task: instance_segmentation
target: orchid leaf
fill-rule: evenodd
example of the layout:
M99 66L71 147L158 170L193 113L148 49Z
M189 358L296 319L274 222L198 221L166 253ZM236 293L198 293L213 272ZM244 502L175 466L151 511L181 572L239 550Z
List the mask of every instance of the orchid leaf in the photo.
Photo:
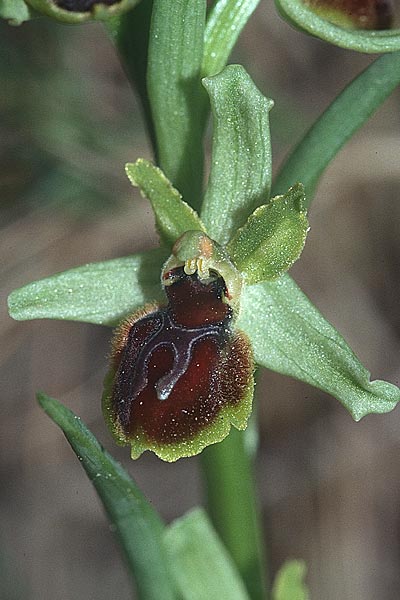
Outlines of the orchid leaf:
M62 430L94 486L101 500L122 547L129 567L137 586L138 598L142 600L160 600L160 589L163 599L172 600L176 598L167 556L162 541L164 526L159 516L135 483L124 470L99 443L80 418L56 400L40 393L37 398L41 406L48 415Z
M309 593L304 581L307 569L304 561L296 560L290 560L285 562L276 575L272 591L272 600L309 600Z
M341 148L383 102L400 83L400 52L381 56L371 64L344 89L314 124L295 148L280 170L273 187L273 194L283 194L289 187L299 181L304 184L309 205L319 179L327 166Z
M356 421L371 413L385 413L393 410L400 399L400 391L398 387L388 382L377 380L371 382L369 373L334 327L328 323L289 276L285 275L274 282L267 282L245 287L242 298L242 310L238 322L238 327L244 330L251 338L257 363L272 370L297 378L327 392L338 399L351 414Z
M183 600L220 600L224 598L231 600L250 600L246 590L238 572L232 560L213 527L206 514L202 509L194 509L189 513L173 522L165 531L164 540L172 567L175 580Z
M9 313L15 320L41 319L45 318L80 321L108 325L113 325L146 302L161 299L160 268L168 253L161 248L135 255L103 262L93 263L72 269L28 284L12 292L9 297Z
M211 10L206 23L203 61L202 70L203 76L209 76L214 75L223 69L236 42L243 28L258 4L261 0L217 0Z

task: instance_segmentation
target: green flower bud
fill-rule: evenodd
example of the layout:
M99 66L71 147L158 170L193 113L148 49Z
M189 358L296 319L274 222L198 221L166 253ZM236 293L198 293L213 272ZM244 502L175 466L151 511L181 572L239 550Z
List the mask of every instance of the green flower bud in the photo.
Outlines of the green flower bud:
M106 20L111 17L121 14L127 11L136 5L141 0L26 0L27 4L40 13L44 14L57 20L67 23L80 23L91 20Z
M304 0L305 4L311 8L314 12L332 23L347 29L378 30L391 28L393 16L393 8L390 0Z

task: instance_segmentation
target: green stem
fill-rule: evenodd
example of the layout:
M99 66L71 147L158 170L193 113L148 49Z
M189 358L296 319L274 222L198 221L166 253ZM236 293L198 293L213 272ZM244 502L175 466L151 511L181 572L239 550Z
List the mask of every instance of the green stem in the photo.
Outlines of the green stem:
M262 526L258 502L256 496L252 460L249 452L245 444L245 433L232 429L230 434L223 442L206 448L201 455L203 471L207 494L208 511L221 538L234 560L245 583L252 600L266 600L267 596L265 569L265 553L262 540Z

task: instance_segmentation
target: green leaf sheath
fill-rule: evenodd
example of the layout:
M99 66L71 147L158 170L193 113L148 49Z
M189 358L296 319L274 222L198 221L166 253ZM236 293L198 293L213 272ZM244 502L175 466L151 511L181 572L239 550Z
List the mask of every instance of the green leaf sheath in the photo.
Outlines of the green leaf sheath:
M201 86L201 67L203 55L206 2L201 0L154 0L149 49L148 76L148 90L156 135L160 166L176 188L181 192L185 200L195 208L199 207L202 193L203 165L203 154L202 143L207 111L204 92Z
M105 22L105 26L109 33L118 51L121 61L123 67L129 80L133 83L142 105L147 128L152 144L155 158L157 159L157 149L149 99L147 91L147 71L149 36L153 0L143 0L138 5L128 12L118 17L109 20Z
M133 164L126 164L126 173L132 184L139 187L143 196L147 198L151 203L155 216L157 229L163 242L170 246L185 232L191 230L197 230L204 231L204 227L201 222L196 212L186 203L182 199L179 193L165 176L161 170L148 161L140 159Z
M252 284L265 280L275 279L289 269L292 264L298 259L304 246L308 229L308 222L303 207L305 199L303 184L297 184L284 195L273 198L270 203L257 208L249 218L247 222L236 234L228 245L227 249L235 265L243 274L247 283Z
M208 447L202 452L201 457L204 478L207 490L207 508L217 532L231 555L246 586L249 595L252 600L266 600L268 596L266 588L265 559L262 536L262 526L254 486L254 478L252 458L245 445L245 433L232 428L228 437L221 443Z
M321 175L332 159L344 144L362 125L400 83L400 52L382 56L369 66L355 79L348 85L314 124L295 148L282 167L277 177L273 187L274 194L284 193L290 186L299 181L304 184L309 204L312 199L315 188Z
M161 265L167 257L167 251L156 249L139 254L109 261L90 264L72 269L26 285L12 292L9 297L9 310L12 317L17 320L41 319L46 318L81 321L107 325L113 325L146 302L162 299L160 273Z
M272 600L309 600L309 593L304 581L307 570L305 562L298 560L290 560L283 565L277 574L274 582L272 594Z
M346 29L332 23L318 15L309 7L305 4L304 0L275 0L276 5L280 13L292 24L299 28L303 31L340 47L366 53L384 53L400 50L400 30L368 31L363 31L350 29Z
M211 171L201 217L210 236L221 244L227 243L236 229L244 223L247 217L256 207L269 199L271 180L271 150L268 113L273 105L272 101L264 97L256 87L244 68L239 65L230 65L217 75L203 80L206 89L210 97L214 121L213 132L213 145Z
M176 596L171 578L168 561L162 539L164 528L161 519L126 472L101 446L93 435L76 415L57 401L43 394L38 394L39 403L52 420L61 428L94 486L114 527L126 557L128 565L137 585L138 596L139 600L175 600Z
M250 600L235 566L212 526L205 512L201 509L195 509L173 523L165 530L164 541L170 559L176 584L184 600Z
M223 69L236 42L240 34L260 0L217 0L211 10L206 23L204 50L202 72L203 76L211 76L216 74Z
M262 283L246 287L242 296L242 309L237 326L245 331L251 337L256 363L273 370L299 379L327 392L338 399L351 414L356 421L371 413L385 413L391 411L400 400L400 390L393 384L379 380L371 382L370 375L341 336L322 316L289 276L285 275L275 282Z

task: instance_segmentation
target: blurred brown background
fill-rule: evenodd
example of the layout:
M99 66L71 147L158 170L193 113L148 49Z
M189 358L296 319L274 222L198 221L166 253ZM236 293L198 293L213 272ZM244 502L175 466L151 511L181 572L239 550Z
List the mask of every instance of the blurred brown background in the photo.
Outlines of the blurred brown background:
M128 449L115 448L101 418L100 399L111 330L83 324L57 321L14 322L6 315L6 294L24 283L86 262L105 260L157 244L150 207L134 193L122 170L125 162L150 154L139 107L101 26L64 27L42 20L16 28L0 25L1 128L0 147L2 309L0 354L2 390L0 426L0 598L7 600L123 600L131 597L128 577L96 495L64 437L36 405L34 393L39 389L55 396L81 415L108 450L124 464L166 520L173 519L202 500L201 484L197 459L186 459L170 466L147 454L133 464ZM304 558L308 564L308 578L313 600L397 600L400 596L400 409L384 416L371 416L356 424L337 401L309 386L266 371L258 390L261 431L258 476L272 574L286 558ZM399 235L400 213L400 96L397 91L342 151L324 176L310 214L311 230L303 258L291 272L320 310L340 330L375 377L400 383L400 244ZM263 2L245 30L232 61L244 63L262 91L276 101L271 115L275 169L289 148L348 81L370 62L370 57L335 48L294 31L278 17L271 2Z

